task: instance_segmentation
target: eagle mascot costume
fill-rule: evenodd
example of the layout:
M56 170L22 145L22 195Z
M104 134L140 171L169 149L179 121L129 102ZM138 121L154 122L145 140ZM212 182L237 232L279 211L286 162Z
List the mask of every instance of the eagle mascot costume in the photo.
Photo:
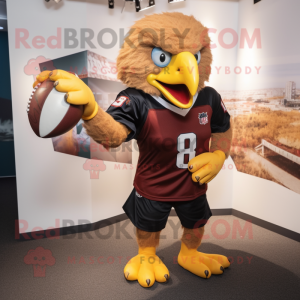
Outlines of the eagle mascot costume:
M156 254L161 231L165 227L171 208L174 207L183 227L183 232L178 257L178 264L194 274L207 279L213 274L222 274L230 264L228 258L222 255L201 253L197 251L204 233L204 227L211 215L206 196L207 185L219 172L229 154L232 132L230 125L230 117L219 94L212 88L204 85L209 79L212 58L208 29L193 17L178 12L148 15L136 22L125 39L117 59L118 77L128 88L120 92L106 112L99 107L89 87L77 77L63 70L45 71L38 75L34 86L47 79L55 81L54 85L58 91L66 93L66 101L74 105L85 105L82 118L88 135L106 147L118 147L124 142L136 138L140 153L132 192L123 207L125 212L136 228L137 243L139 247L138 254L127 263L124 269L125 278L130 281L137 280L142 287L150 287L156 282L166 282L170 277L168 269Z

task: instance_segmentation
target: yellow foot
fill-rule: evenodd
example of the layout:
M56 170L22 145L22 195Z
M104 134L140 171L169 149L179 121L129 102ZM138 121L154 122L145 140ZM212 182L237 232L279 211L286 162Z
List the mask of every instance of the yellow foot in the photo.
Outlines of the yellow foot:
M178 256L178 264L189 271L198 276L205 278L210 278L212 274L223 274L225 268L229 267L230 265L228 258L222 255L212 254L206 254L199 252L195 249L188 249L186 245L182 242L180 252Z
M124 275L126 279L131 281L138 280L139 284L144 287L151 287L155 281L160 282L164 282L168 281L169 277L169 272L167 268L157 255L155 253L155 247L149 247L145 248L139 249L139 254L131 259L126 265L124 269Z

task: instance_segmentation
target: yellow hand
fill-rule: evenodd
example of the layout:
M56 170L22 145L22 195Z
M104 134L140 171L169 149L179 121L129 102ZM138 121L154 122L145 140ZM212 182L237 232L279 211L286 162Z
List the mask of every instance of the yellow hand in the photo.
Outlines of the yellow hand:
M195 157L189 161L188 166L189 171L192 173L192 180L195 182L199 182L200 185L210 182L218 173L221 169L224 163L226 157L224 152L219 150L217 150L212 153L209 153L211 152L201 154Z
M50 80L55 81L55 87L57 91L67 94L65 98L68 103L75 105L84 105L84 110L83 114L82 119L87 120L91 119L96 115L98 110L98 106L96 102L93 94L89 87L78 77L66 71L60 70L55 70L51 71L45 71L41 73L36 77L36 81L33 86L35 87L39 82L42 82L49 78Z

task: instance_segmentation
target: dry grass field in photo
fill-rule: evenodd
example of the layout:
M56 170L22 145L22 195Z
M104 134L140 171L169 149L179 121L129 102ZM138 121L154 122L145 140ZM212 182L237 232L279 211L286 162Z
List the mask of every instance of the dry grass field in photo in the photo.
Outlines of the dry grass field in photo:
M264 167L261 162L264 159L255 151L255 147L261 144L262 139L267 140L283 149L300 157L300 111L273 111L266 109L264 110L245 115L241 115L234 117L232 122L233 126L233 138L231 150L231 156L238 170L242 172L262 178L274 181L281 184L272 176L272 172ZM300 166L275 153L265 156L266 159L300 180Z

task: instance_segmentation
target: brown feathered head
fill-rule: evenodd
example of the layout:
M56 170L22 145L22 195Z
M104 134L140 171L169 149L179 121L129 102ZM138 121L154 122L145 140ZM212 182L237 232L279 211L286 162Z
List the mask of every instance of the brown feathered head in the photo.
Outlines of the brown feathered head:
M208 29L204 26L192 16L188 16L178 12L166 13L149 15L137 21L131 28L126 38L117 58L118 77L126 86L142 90L146 93L158 96L162 94L171 102L175 105L181 108L187 108L191 106L193 101L193 96L205 86L204 82L209 80L210 68L212 61L212 56L210 46L210 39L208 35Z

